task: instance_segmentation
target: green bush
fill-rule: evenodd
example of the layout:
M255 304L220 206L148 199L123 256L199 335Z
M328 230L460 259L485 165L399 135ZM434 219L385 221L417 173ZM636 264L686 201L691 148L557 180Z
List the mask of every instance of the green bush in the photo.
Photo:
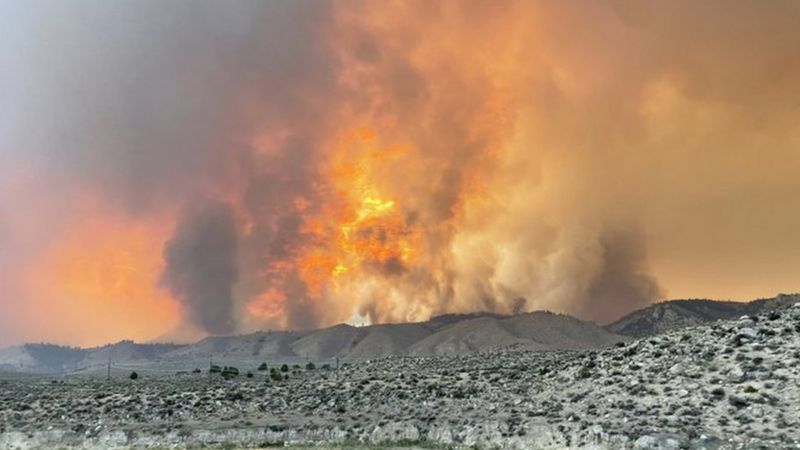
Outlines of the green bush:
M584 366L578 371L577 375L577 379L586 379L591 377L592 375L592 371L588 366Z
M266 371L268 368L267 364L265 362L258 366L257 370L260 371Z
M239 370L235 367L229 366L225 366L222 370L221 374L222 374L223 378L228 379L239 376Z
M316 367L315 366L312 362L310 362L305 366L306 370L315 370Z
M131 380L135 380L138 379L139 376L137 372L134 371L133 370L129 376L129 377Z
M280 371L283 372L288 372L289 370L289 368L287 364L283 364L280 368Z

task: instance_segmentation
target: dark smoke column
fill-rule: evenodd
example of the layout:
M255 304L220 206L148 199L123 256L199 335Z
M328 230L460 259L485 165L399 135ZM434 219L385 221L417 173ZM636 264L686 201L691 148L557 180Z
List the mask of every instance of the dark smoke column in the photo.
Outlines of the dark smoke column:
M171 294L182 302L185 312L192 323L213 334L225 334L234 331L235 327L232 288L237 279L236 255L237 251L237 230L232 209L227 205L215 202L207 202L189 209L180 220L171 239L165 243L164 254L166 265L161 282L170 290Z

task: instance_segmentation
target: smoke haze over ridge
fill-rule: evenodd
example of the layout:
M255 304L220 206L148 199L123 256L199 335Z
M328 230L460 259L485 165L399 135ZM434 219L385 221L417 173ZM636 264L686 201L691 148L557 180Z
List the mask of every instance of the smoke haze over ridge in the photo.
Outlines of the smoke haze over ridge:
M0 343L46 338L84 345L127 337L148 338L185 326L207 334L266 328L312 328L350 320L374 322L423 320L435 314L484 310L505 313L545 308L603 322L668 295L747 298L798 289L800 241L794 231L800 212L792 206L800 192L799 61L792 55L800 45L797 2L559 2L398 2L76 2L32 1L1 4L0 81Z

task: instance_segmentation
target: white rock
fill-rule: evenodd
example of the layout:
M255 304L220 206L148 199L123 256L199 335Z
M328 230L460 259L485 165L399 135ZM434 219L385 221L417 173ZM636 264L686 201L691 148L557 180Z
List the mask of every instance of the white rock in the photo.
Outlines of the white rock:
M663 439L659 439L649 435L645 435L635 441L633 447L634 449L649 450L678 450L680 447L679 442L674 439L669 438Z
M392 422L382 427L380 426L376 427L371 434L370 439L371 443L378 443L388 441L414 441L419 440L420 434L416 426L396 422Z
M730 381L738 383L744 381L745 377L745 373L741 367L737 365L732 368L728 373L728 378Z
M648 435L644 435L646 436L642 436L635 441L633 447L634 449L649 450L657 448L657 439Z
M758 337L758 333L755 329L747 327L740 329L740 333L751 339L757 339Z
M668 372L672 375L677 375L682 373L683 372L683 368L681 364L677 363L672 366L668 369Z

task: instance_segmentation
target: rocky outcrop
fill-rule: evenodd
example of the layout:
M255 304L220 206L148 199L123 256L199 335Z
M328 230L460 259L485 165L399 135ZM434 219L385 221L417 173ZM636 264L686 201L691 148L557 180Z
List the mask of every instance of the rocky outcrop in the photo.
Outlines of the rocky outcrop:
M700 299L666 301L632 312L606 327L610 331L617 334L636 337L650 336L687 327L699 325L719 320L729 320L745 315L757 315L771 311L789 308L800 301L800 294L781 294L774 298L756 300L748 302L719 301Z

